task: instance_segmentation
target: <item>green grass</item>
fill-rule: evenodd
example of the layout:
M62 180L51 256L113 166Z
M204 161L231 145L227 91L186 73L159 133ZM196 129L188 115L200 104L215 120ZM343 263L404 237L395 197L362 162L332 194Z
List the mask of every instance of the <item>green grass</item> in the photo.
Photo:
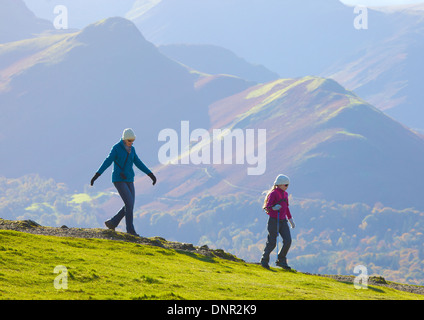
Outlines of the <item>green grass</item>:
M371 286L366 290L355 289L353 285L340 282L327 278L276 269L269 271L257 265L240 262L233 262L217 258L211 258L191 253L127 242L92 239L64 238L34 235L12 231L0 231L0 299L187 299L191 300L230 299L257 300L270 299L424 299L424 296L411 294L382 287ZM54 285L55 278L61 275L53 272L56 266L65 266L68 271L68 289L56 289Z
M110 195L104 192L99 192L94 196L88 195L90 194L84 193L75 194L72 196L72 200L69 201L69 203L76 204L81 204L85 202L90 202L94 200L97 200L105 196L108 197L106 196Z

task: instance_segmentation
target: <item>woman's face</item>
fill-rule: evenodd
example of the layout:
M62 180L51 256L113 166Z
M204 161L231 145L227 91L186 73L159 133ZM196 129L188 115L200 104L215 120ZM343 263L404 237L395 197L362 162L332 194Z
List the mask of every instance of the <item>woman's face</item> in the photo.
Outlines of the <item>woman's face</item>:
M129 147L131 147L133 145L134 141L134 139L127 139L129 140L124 140L125 145Z
M277 185L277 187L278 187L284 191L286 191L287 190L289 185L287 184L283 184L285 185Z

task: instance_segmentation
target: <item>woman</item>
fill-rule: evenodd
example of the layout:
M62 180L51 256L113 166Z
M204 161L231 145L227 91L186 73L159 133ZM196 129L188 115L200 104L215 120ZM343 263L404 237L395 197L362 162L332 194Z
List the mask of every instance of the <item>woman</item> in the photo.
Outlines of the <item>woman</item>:
M268 228L268 237L261 261L261 265L266 268L269 268L269 262L270 254L275 248L277 241L278 233L280 234L283 240L283 246L281 250L278 254L276 265L286 269L290 269L287 263L287 259L286 257L292 242L290 231L288 224L288 221L293 229L295 225L289 209L288 198L288 194L286 191L290 183L289 177L281 174L277 176L272 189L268 191L264 201L264 208L269 216L267 230Z
M123 131L122 139L112 147L110 153L91 180L91 186L93 186L95 180L114 162L114 167L112 175L112 181L116 188L124 203L124 205L118 213L111 219L105 222L106 227L113 230L117 227L124 216L125 216L127 234L128 233L132 235L139 236L135 231L133 223L133 212L135 199L134 178L133 164L152 179L154 186L156 182L156 178L152 172L147 168L137 155L133 146L136 137L132 129L128 128Z

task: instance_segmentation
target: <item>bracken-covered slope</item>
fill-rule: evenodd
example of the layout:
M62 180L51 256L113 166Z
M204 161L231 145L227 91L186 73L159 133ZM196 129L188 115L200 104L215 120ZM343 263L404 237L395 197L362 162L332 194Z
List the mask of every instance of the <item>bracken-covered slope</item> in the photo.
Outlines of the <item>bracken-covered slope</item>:
M424 139L384 114L332 80L315 77L306 77L295 79L282 79L256 86L212 104L209 108L212 129L224 128L250 130L266 129L266 169L262 175L247 175L247 168L253 166L246 163L237 165L234 157L232 165L224 164L206 165L202 167L190 165L169 165L159 170L167 179L167 184L160 186L162 194L181 198L193 196L207 190L212 195L226 194L239 191L262 190L272 184L277 174L286 172L293 180L289 191L299 197L334 200L340 203L350 203L361 202L373 205L377 202L397 208L415 207L423 209L423 204L420 192L424 186L422 179L424 172Z

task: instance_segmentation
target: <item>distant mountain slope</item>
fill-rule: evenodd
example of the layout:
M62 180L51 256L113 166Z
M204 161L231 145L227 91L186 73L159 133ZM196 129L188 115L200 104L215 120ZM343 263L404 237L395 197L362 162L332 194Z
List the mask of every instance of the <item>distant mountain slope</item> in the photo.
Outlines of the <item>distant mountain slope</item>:
M265 177L269 182L280 172L286 172L293 177L293 192L302 197L318 196L344 203L350 203L359 201L372 204L378 201L395 207L424 206L419 190L423 189L424 185L419 176L424 173L422 165L424 158L424 140L402 126L333 81L321 78L307 77L298 80L278 81L245 92L237 97L239 114L236 121L223 118L212 119L212 124L230 122L232 127L242 127L267 128L268 139L267 170ZM229 103L235 104L236 100L230 98L211 106L211 113L225 107ZM402 195L391 185L393 180L402 185ZM252 185L260 179L250 178Z
M30 0L24 0L29 9L35 13L39 17L49 20L53 20L55 16L54 13L54 8L58 5L66 6L67 7L70 19L68 19L69 27L74 28L82 29L88 25L100 20L112 17L124 17L126 12L130 10L135 0L88 0L36 0L38 1Z
M159 46L160 51L169 57L199 71L211 74L227 74L232 75L251 81L259 83L275 80L279 78L278 74L267 69L261 65L254 65L237 56L227 49L211 45L201 45L176 44L172 45Z
M216 102L210 106L211 130L221 128L257 129L265 128L267 133L266 156L267 161L265 174L257 176L248 176L246 170L249 165L236 165L234 158L233 165L218 164L200 167L187 165L169 166L162 168L164 176L172 177L165 186L161 186L161 193L170 197L179 199L190 198L205 192L212 195L220 195L239 192L257 193L272 184L276 175L283 172L292 178L290 192L299 197L334 200L340 203L350 203L361 202L373 205L378 202L397 208L414 207L424 209L420 190L424 189L424 183L420 177L424 174L424 140L364 101L332 80L315 77L306 77L297 79L283 79L250 88L240 93Z
M400 13L398 12L405 13L410 15L419 16L424 16L424 5L421 1L421 3L413 3L401 5L380 6L372 7L373 10L379 11L387 13Z
M14 41L31 38L41 33L54 30L52 23L47 20L37 18L26 6L23 0L0 0L0 43L4 43Z
M123 18L110 18L88 26L81 31L73 34L40 38L7 44L0 46L1 75L0 82L0 103L2 110L0 137L1 145L12 154L4 160L1 175L16 176L36 172L76 186L82 187L100 165L114 143L118 141L124 128L133 127L138 137L138 152L147 165L151 166L157 162L157 135L163 128L178 128L181 120L189 120L198 127L210 127L207 106L211 101L227 96L211 87L196 88L195 84L200 76L180 64L162 55L154 45L145 40L133 23ZM244 80L227 77L226 94L230 95L245 89L250 85ZM101 183L111 183L106 177Z
M139 1L134 4L133 13L138 8L145 8L131 17L149 40L157 44L187 43L192 44L209 44L224 47L249 61L263 65L285 78L313 75L317 75L334 79L350 90L354 91L367 102L386 112L397 120L410 127L424 132L421 83L423 47L422 42L424 26L422 5L367 9L367 29L357 30L354 26L354 21L360 13L354 13L354 7L345 6L339 0L319 1L310 0L266 1L247 1L231 0L227 1L164 0L160 1ZM147 2L151 3L149 7L141 6ZM186 14L189 7L191 14Z
M318 75L340 58L349 55L353 50L390 35L397 27L386 14L369 10L368 15L370 26L368 30L356 30L353 25L356 16L352 8L344 5L338 0L317 1L313 0L271 0L267 1L253 0L249 1L233 0L218 1L214 0L172 0L150 1L143 0L136 2L127 16L133 20L148 40L158 45L181 43L192 44L208 44L224 47L251 62L261 64L284 77L295 77L313 74Z
M415 10L408 14L401 14L396 11L387 15L392 17L394 24L400 26L392 36L379 40L372 46L355 50L352 56L340 60L322 74L326 77L331 77L356 93L369 102L404 124L410 127L424 132L424 111L423 104L424 96L421 76L424 72L424 68L421 59L424 54L424 44L422 40L424 35L424 15L418 12L414 15Z
M184 97L194 92L191 76L184 68L161 55L153 45L146 41L132 23L122 18L113 18L91 25L79 32L65 37L60 42L41 50L9 67L3 82L3 91L0 97L1 104L6 110L2 112L5 120L2 126L2 144L11 150L15 150L18 144L20 157L7 159L8 175L18 175L23 171L36 170L44 174L49 174L61 180L70 181L66 177L69 166L80 172L87 164L92 172L96 170L114 142L118 141L123 128L134 127L140 138L145 137L146 144L151 146L153 138L148 132L156 131L152 126L155 120L161 119L162 125L171 126L172 118L164 116L159 110L166 104L169 108L168 115L175 117L179 114L184 117L192 113L188 109L194 102L184 101ZM100 139L109 140L109 146L105 145L100 149L97 141L94 147L87 150L86 141ZM94 149L97 154L103 154L95 164L92 158ZM15 139L11 139L11 135L19 129L22 133ZM53 145L56 157L49 156ZM207 115L203 115L203 121L207 121ZM198 112L198 117L202 119L202 113ZM182 106L177 109L171 105ZM75 159L70 162L64 159ZM29 47L32 43L25 42Z

